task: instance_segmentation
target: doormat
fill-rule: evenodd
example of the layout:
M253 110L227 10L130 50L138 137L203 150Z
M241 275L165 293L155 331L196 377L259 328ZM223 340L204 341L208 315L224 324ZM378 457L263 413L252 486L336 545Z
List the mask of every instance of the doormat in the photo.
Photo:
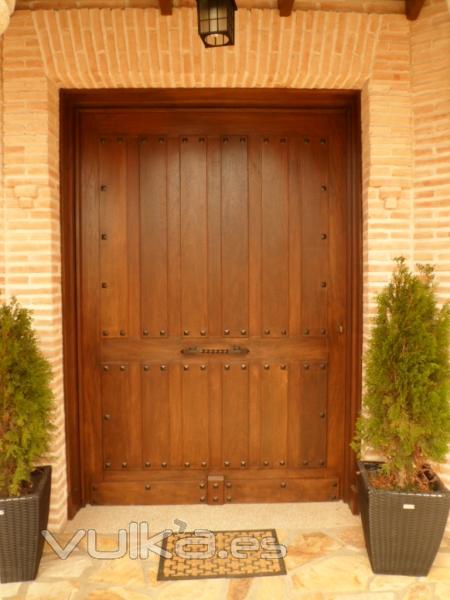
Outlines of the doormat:
M260 530L217 531L199 530L192 532L174 533L163 540L162 548L165 552L161 554L157 580L183 580L217 578L247 578L251 577L285 575L286 571L284 560L285 548L279 544L275 529Z

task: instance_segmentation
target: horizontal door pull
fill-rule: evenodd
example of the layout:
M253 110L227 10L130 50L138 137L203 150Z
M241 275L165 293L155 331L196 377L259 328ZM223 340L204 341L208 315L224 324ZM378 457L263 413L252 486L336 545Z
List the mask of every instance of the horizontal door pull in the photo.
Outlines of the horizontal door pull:
M249 349L244 347L238 346L234 346L230 348L208 348L196 346L189 346L181 349L181 354L186 355L203 355L207 354L218 355L244 355L249 353Z

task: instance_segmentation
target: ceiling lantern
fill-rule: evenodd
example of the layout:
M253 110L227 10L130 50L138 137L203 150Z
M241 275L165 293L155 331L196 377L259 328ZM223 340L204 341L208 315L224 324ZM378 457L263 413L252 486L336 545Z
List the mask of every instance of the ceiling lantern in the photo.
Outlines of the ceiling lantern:
M198 28L199 34L206 48L211 47L218 47L234 45L234 24L235 18L234 14L237 9L235 0L197 0L198 24Z

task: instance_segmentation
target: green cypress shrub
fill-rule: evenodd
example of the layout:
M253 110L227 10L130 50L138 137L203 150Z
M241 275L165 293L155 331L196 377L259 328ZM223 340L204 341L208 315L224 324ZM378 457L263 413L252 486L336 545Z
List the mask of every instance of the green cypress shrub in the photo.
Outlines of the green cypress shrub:
M17 496L31 488L31 474L37 461L43 458L49 451L52 430L53 396L50 385L52 376L50 365L39 349L35 332L32 328L31 312L20 305L15 298L10 303L3 303L0 307L0 496Z
M450 329L450 304L439 308L436 297L434 270L430 265L419 265L417 275L409 271L403 257L399 257L390 282L378 297L376 318L365 360L366 366L366 382L362 414L357 421L356 432L352 447L361 457L361 445L366 444L384 458L384 463L378 483L394 489L424 489L423 478L420 477L422 466L430 461L444 462L450 440L449 363Z

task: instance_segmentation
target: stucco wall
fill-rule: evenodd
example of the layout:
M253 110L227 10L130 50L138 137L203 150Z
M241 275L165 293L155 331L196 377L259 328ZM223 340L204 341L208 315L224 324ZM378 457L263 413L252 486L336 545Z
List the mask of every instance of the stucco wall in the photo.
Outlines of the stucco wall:
M424 230L431 242L435 237L434 226L421 229L418 219L425 221L431 205L437 220L449 223L450 211L444 189L435 208L435 183L428 186L424 197L421 171L425 153L432 169L445 169L450 143L448 116L441 136L447 136L447 152L443 141L429 150L422 129L421 91L425 77L438 105L438 93L450 92L450 48L447 52L447 62L433 81L428 78L430 68L444 51L430 32L437 18L443 31L450 21L445 0L428 0L423 19L412 26L403 15L294 11L292 18L280 19L275 10L238 10L235 47L205 52L197 35L195 12L190 8L175 9L172 17L162 17L156 9L41 11L19 11L14 14L9 28L2 39L3 50L0 116L3 133L2 172L3 228L4 288L8 295L13 293L34 310L42 344L53 365L58 406L51 519L54 528L65 522L66 498L61 319L58 148L58 88L145 87L244 87L345 88L362 89L364 253L364 319L366 334L374 302L374 293L389 277L392 257L402 253L411 261L421 257ZM450 268L450 257L443 238L431 255L447 278ZM435 127L432 110L427 112L430 127ZM446 293L450 294L450 279L445 279ZM434 163L436 152L444 162Z

